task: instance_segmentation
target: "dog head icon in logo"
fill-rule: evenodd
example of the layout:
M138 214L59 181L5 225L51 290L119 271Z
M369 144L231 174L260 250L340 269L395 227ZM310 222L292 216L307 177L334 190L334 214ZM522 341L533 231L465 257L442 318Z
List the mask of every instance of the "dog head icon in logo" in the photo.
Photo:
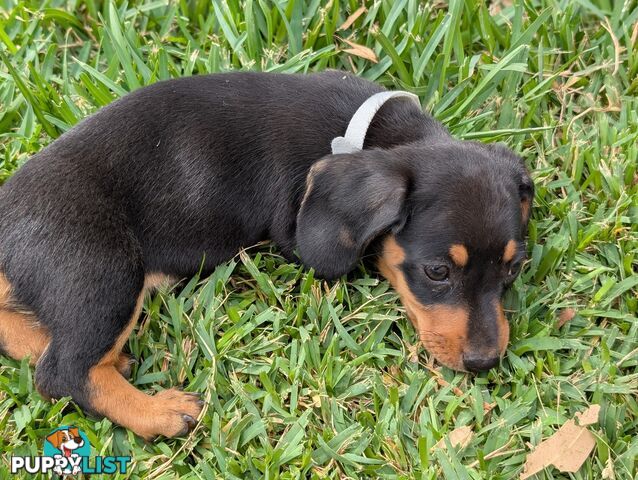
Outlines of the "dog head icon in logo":
M47 436L44 445L44 456L52 457L56 459L56 466L53 470L59 474L77 474L81 472L81 457L88 457L90 454L90 445L88 439L85 434L76 427L68 427L64 426L56 429Z
M24 472L29 474L42 473L47 474L53 472L62 477L67 478L81 474L86 476L92 474L126 474L132 459L128 456L119 455L115 456L91 456L91 446L85 433L76 427L60 426L52 431L45 437L42 456L34 455L11 455L11 473L16 474Z

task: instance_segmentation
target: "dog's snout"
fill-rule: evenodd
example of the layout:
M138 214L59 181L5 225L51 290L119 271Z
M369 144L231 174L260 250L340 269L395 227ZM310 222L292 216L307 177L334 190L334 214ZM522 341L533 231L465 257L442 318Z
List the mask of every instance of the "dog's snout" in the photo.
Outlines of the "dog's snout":
M463 362L464 366L468 371L473 372L479 372L488 370L498 365L499 361L499 357L496 355L492 356L490 355L486 356L467 354L463 355Z

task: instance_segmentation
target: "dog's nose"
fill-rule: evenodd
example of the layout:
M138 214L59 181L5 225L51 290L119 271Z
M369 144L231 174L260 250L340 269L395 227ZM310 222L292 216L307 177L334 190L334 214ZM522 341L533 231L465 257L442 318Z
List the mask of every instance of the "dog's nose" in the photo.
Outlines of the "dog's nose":
M75 437L74 436L74 441L78 444L82 443L83 441L83 439L79 436Z
M496 366L499 362L499 356L490 357L492 356L481 356L469 354L465 354L463 357L463 362L466 369L471 372L479 372L488 370Z

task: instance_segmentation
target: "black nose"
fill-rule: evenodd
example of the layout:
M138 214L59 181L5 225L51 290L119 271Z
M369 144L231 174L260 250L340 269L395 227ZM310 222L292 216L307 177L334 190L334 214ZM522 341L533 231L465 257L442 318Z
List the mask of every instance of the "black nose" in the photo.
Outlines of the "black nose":
M463 360L464 365L467 370L472 372L476 372L485 371L490 369L498 365L499 361L499 357L484 357L469 355L464 355Z
M78 444L82 443L83 441L83 439L81 437L77 436L78 437L74 437L74 441Z

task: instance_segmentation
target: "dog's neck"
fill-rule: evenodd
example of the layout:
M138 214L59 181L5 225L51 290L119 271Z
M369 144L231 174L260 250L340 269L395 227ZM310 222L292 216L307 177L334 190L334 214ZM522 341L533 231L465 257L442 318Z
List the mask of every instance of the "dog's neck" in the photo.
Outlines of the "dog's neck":
M375 148L382 148L386 149L411 143L422 141L431 136L450 136L447 130L440 124L413 102L398 100L392 100L385 103L377 113L369 127L365 138L364 149Z
M357 110L351 118L344 135L336 137L332 140L331 144L332 154L354 153L362 150L367 132L370 125L377 113L387 102L394 101L410 101L420 108L420 102L418 97L411 93L403 91L383 91L370 96Z

